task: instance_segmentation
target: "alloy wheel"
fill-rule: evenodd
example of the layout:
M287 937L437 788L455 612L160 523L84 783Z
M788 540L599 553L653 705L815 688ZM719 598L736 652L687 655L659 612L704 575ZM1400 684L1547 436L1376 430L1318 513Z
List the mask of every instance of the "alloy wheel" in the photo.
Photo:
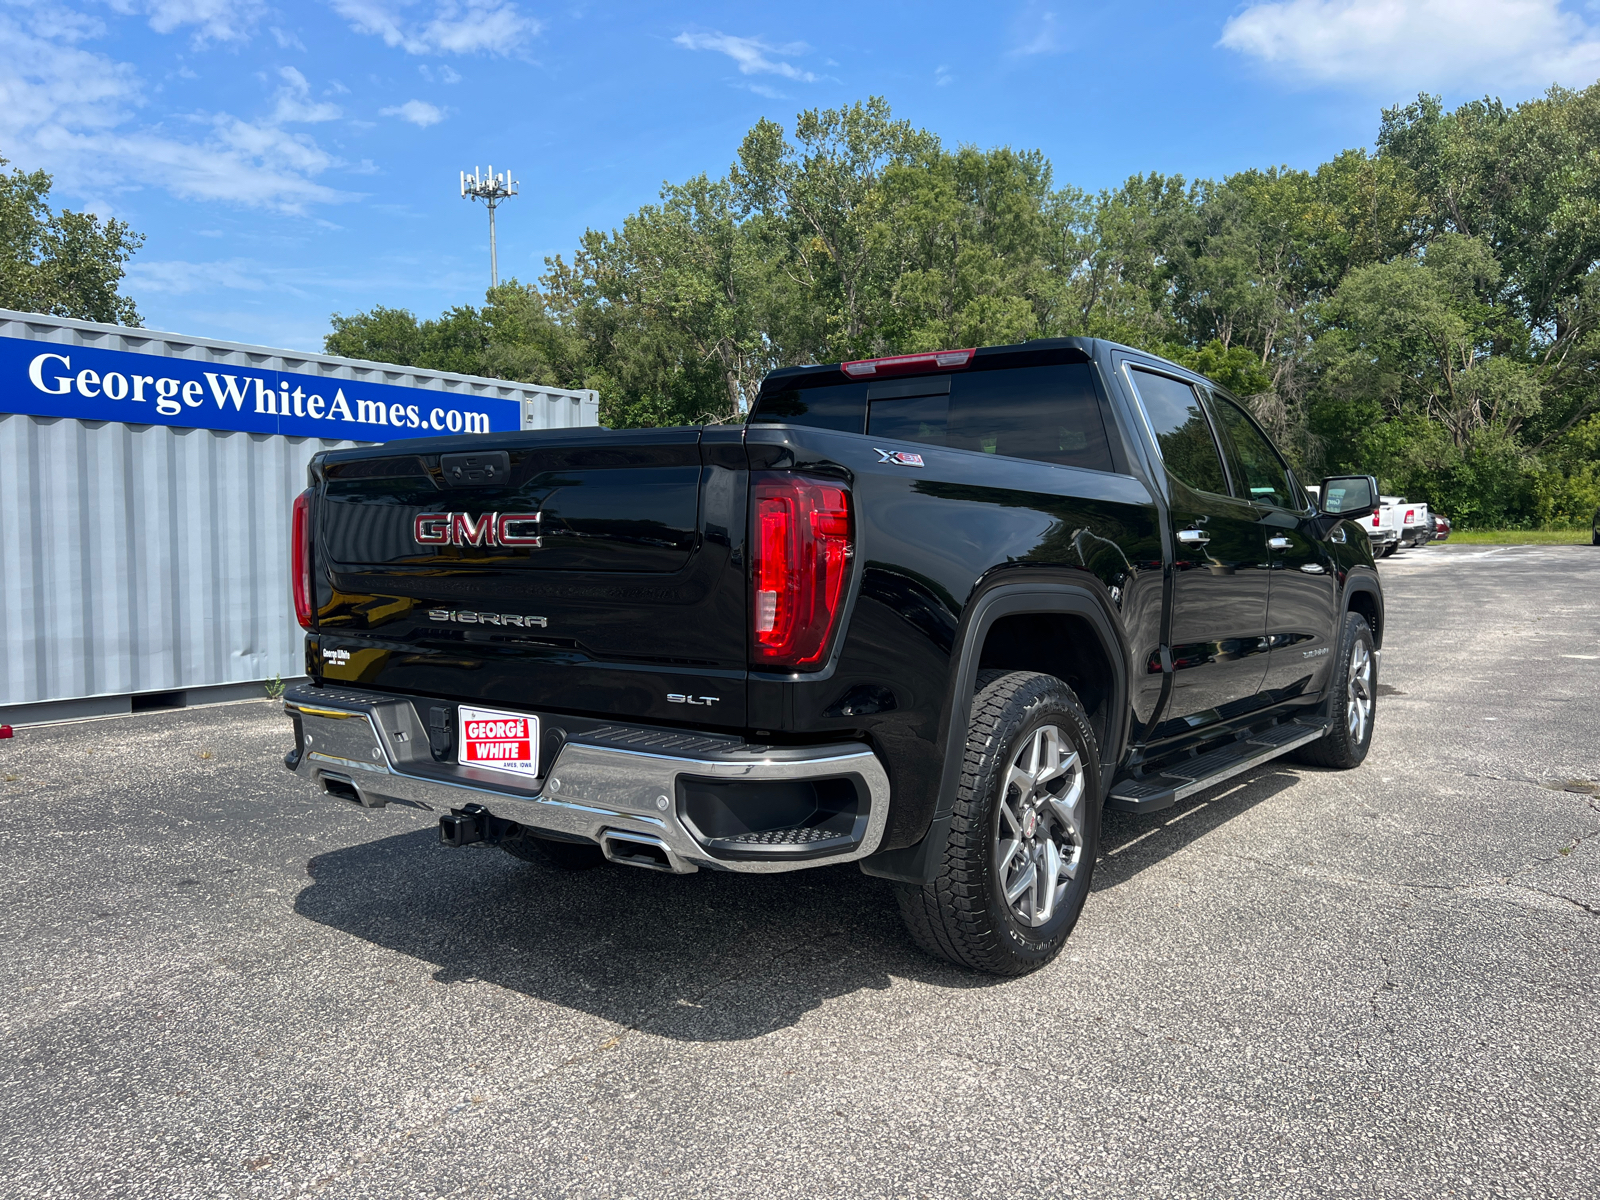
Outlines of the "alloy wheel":
M1364 640L1357 639L1353 649L1349 667L1348 678L1347 727L1352 743L1357 746L1363 743L1370 723L1374 697L1374 689L1372 685L1373 662L1371 653Z
M1062 728L1050 723L1032 731L1018 748L1003 782L994 851L1000 885L1012 915L1025 926L1038 927L1051 919L1062 896L1077 874L1082 860L1086 788L1082 760Z

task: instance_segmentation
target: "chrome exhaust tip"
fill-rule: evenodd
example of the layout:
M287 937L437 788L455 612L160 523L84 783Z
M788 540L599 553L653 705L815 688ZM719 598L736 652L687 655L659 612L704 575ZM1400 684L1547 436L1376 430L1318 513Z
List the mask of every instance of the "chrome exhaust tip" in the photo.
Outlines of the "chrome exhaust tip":
M680 858L660 837L618 830L604 830L600 836L599 843L606 859L614 863L679 874L695 873L699 866Z
M367 808L381 808L387 805L388 799L363 790L351 777L327 771L318 771L318 778L324 792L329 795L337 797Z

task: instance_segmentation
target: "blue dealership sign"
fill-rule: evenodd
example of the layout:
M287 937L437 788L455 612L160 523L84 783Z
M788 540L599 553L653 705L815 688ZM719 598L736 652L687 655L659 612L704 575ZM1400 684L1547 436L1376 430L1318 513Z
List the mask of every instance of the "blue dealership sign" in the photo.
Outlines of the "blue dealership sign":
M169 356L0 336L0 411L32 415L376 442L402 438L521 430L522 400L248 367Z

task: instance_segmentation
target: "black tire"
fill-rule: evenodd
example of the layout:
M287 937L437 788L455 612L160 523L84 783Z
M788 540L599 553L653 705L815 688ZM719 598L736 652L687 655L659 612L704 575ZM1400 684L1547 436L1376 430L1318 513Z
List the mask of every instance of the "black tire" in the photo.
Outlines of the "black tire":
M509 838L500 842L500 847L519 860L555 866L567 870L588 870L602 865L607 861L599 846L589 843L570 842L538 837L524 833L521 837Z
M1399 547L1398 542L1392 542L1385 547L1380 557L1386 558L1391 556L1396 553Z
M1355 613L1346 613L1336 661L1329 683L1330 699L1326 713L1333 721L1324 737L1292 752L1296 759L1307 764L1336 769L1353 769L1364 761L1370 748L1375 723L1377 688L1377 663L1371 631L1364 617Z
M1600 546L1600 530L1592 531L1592 545L1596 546Z
M898 902L911 935L921 947L958 965L998 975L1020 976L1048 964L1061 950L1087 899L1097 851L1102 803L1098 745L1084 709L1070 687L1055 677L1029 672L984 672L979 676L952 823L939 874L927 886L897 885ZM1035 781L1023 796L1012 775L1025 775ZM1008 899L1004 889L1030 877L1034 880ZM1043 756L1048 767L1030 775L1022 762L1035 763ZM1015 835L1002 844L1002 831ZM1054 877L1047 874L1054 853Z

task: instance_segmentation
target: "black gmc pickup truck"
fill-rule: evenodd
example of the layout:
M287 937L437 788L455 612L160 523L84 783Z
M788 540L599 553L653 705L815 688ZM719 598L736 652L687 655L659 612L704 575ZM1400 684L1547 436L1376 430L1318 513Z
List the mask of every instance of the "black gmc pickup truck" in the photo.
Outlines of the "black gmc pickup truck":
M318 454L293 516L295 598L311 682L285 694L296 742L285 765L330 794L373 807L396 800L438 811L444 844L495 843L515 855L575 868L614 862L664 871L780 872L849 861L895 883L910 932L928 950L975 969L1015 975L1047 963L1062 947L1089 893L1102 810L1155 811L1282 753L1336 769L1359 765L1371 740L1384 603L1362 519L1378 500L1371 477L1326 478L1316 505L1243 406L1212 383L1167 361L1103 340L1061 339L773 371L744 425L628 430L581 429L402 442Z

